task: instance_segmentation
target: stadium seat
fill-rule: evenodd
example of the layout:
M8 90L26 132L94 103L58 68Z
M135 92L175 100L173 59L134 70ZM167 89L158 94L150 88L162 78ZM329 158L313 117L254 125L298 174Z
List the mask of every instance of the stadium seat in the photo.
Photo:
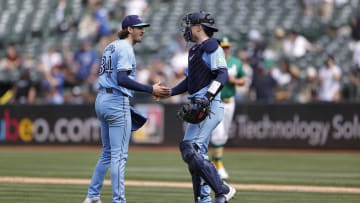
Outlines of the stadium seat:
M314 16L305 16L302 12L301 2L294 0L287 1L277 0L243 0L239 1L235 0L209 0L205 1L193 0L176 0L172 1L148 1L150 8L148 13L143 16L144 20L152 24L145 36L144 42L139 46L135 47L138 54L145 58L149 55L153 55L166 47L181 31L180 24L181 18L185 13L200 10L206 10L212 13L216 16L216 23L220 30L219 35L227 35L231 40L236 41L233 48L237 49L245 45L247 33L252 29L257 29L264 35L265 40L270 39L273 31L277 27L282 27L286 29L291 29L298 28L309 39L313 42L319 44L325 51L338 53L338 57L340 62L347 64L351 56L351 52L344 44L348 43L350 39L331 39L325 35L325 31L329 24L323 23ZM40 53L44 41L51 40L55 28L54 15L57 1L51 0L8 0L6 1L0 1L0 32L1 48L5 47L10 41L16 41L23 47L25 51L35 56ZM335 6L332 24L336 26L343 26L348 24L350 17L359 3L359 0L354 0L344 4ZM77 36L77 27L73 26L69 31L59 38L55 38L59 45L66 44L76 49L78 43ZM72 7L72 13L75 23L79 22L86 10L82 4L82 0L67 0ZM305 66L312 63L318 66L323 63L323 58L319 57L318 54L308 53L305 58L298 61L301 66ZM114 6L113 1L107 0L103 0L105 8L112 9L120 12L124 5Z

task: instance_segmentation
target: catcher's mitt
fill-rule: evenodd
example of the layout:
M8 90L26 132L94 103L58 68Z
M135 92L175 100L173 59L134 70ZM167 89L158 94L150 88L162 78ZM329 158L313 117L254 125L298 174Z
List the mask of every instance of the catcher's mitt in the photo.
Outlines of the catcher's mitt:
M196 124L201 122L202 121L209 115L210 111L210 104L208 100L204 99L196 99L196 100L189 103L184 104L178 111L177 113L177 117L182 120L191 123Z

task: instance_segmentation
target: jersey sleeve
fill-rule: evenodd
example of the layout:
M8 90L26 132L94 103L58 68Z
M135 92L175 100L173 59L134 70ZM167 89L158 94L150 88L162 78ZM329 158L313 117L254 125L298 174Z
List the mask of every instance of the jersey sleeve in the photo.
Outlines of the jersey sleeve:
M220 68L227 68L227 65L225 56L224 52L221 47L218 47L214 52L209 55L210 59L210 66L211 70L216 70Z
M131 50L128 50L130 49L123 47L125 48L117 47L118 48L117 55L116 67L116 71L128 71L132 70L132 69L131 60L132 62L131 55Z

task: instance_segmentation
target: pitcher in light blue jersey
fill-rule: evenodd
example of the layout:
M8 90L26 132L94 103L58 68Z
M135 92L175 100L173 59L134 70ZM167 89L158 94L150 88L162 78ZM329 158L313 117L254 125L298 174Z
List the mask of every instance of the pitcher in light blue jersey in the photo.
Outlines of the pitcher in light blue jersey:
M134 80L136 75L136 61L133 46L137 43L141 42L144 34L144 27L151 26L141 21L137 15L129 15L124 18L122 22L122 30L119 34L119 39L112 42L104 48L99 71L99 91L95 103L95 108L96 114L101 124L102 152L95 167L89 187L87 196L83 203L101 203L100 196L105 176L109 167L111 172L112 195L113 193L112 203L126 203L124 182L125 168L128 156L128 149L131 132L138 129L146 122L146 118L137 112L129 103L129 99L134 96L134 91L146 92L156 97L161 98L170 95L170 89L161 85L160 82L152 86L139 83Z

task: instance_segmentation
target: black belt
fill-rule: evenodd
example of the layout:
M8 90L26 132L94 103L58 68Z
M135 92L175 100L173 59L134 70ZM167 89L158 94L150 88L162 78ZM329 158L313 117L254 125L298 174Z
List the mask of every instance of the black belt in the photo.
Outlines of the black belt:
M111 88L105 88L106 93L113 93L113 89Z
M112 88L100 88L99 91L102 92L112 94L119 95L127 97L130 97L119 90Z

